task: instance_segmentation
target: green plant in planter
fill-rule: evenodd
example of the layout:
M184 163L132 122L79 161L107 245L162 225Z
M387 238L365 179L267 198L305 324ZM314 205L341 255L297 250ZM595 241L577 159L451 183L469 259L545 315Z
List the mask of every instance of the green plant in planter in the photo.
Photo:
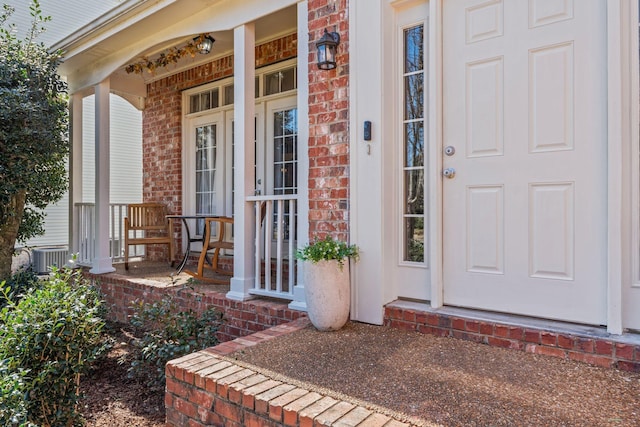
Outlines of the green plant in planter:
M324 260L336 260L342 269L345 260L351 258L355 260L359 259L359 251L357 245L348 245L346 242L335 240L328 236L323 239L317 239L296 252L296 258L300 260L315 263Z

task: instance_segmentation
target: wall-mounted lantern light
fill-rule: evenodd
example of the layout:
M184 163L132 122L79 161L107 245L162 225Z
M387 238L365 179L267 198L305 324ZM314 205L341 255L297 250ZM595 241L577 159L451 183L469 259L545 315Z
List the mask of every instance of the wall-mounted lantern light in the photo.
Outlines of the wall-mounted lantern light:
M316 42L317 54L317 65L319 69L326 70L330 70L336 68L336 52L341 38L337 32L328 32L326 28L322 37Z
M193 40L199 53L205 54L211 53L210 52L215 41L216 40L209 35L201 35L193 39Z

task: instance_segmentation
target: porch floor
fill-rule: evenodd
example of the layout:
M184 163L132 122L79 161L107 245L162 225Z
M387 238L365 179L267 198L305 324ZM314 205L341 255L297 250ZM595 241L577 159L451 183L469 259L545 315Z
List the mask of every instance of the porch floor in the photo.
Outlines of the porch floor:
M117 263L112 266L117 270L113 273L123 276L129 280L152 283L156 285L163 284L167 286L178 285L182 285L188 283L196 288L205 287L209 290L224 293L229 291L229 284L213 284L199 281L184 271L178 274L176 268L171 266L168 262L160 261L151 261L143 260L141 261L129 261L129 270L125 270L124 263ZM185 270L195 270L196 266L188 264ZM207 270L207 276L215 274ZM220 276L228 279L229 276L224 276Z

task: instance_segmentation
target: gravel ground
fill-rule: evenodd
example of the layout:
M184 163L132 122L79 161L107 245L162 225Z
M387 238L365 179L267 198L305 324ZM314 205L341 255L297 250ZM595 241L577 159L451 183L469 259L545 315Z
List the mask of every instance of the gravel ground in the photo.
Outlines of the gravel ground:
M504 349L448 338L444 338L350 322L339 332L319 332L311 327L257 345L229 356L239 361L252 364L303 382L315 384L432 423L451 426L640 426L640 375L595 367L580 363Z

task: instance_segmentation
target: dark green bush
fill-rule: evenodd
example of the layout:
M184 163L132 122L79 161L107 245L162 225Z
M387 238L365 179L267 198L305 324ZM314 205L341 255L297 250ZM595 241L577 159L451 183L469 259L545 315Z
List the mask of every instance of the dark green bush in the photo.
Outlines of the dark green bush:
M134 313L131 319L131 324L138 329L136 336L143 337L134 341L135 345L139 347L140 351L137 356L131 363L129 370L130 377L146 378L149 386L165 385L165 365L170 360L218 344L217 332L222 322L222 314L214 308L209 308L200 315L193 310L181 311L172 296L168 295L158 302L148 303L141 301L136 301L133 307Z
M27 373L21 369L12 372L7 368L8 361L3 361L0 361L0 425L7 427L24 427L33 426L28 421L26 399L25 401L26 389L24 379Z
M7 298L5 297L5 293L12 301L17 302L20 298L20 296L30 289L39 285L39 279L37 274L30 266L25 268L21 269L12 275L10 279L0 284L2 288L7 292L1 294L0 295L0 308L4 307L7 303Z
M82 279L79 271L63 270L54 270L50 278L43 282L43 287L28 290L17 303L4 293L8 303L0 312L0 355L6 375L12 376L4 386L16 393L24 392L24 400L28 421L40 427L82 425L81 417L76 409L80 398L78 389L80 378L104 349L101 331L105 321L98 315L101 311L101 303L98 292ZM12 413L17 417L21 416L23 408L17 405ZM9 404L16 403L10 399Z

